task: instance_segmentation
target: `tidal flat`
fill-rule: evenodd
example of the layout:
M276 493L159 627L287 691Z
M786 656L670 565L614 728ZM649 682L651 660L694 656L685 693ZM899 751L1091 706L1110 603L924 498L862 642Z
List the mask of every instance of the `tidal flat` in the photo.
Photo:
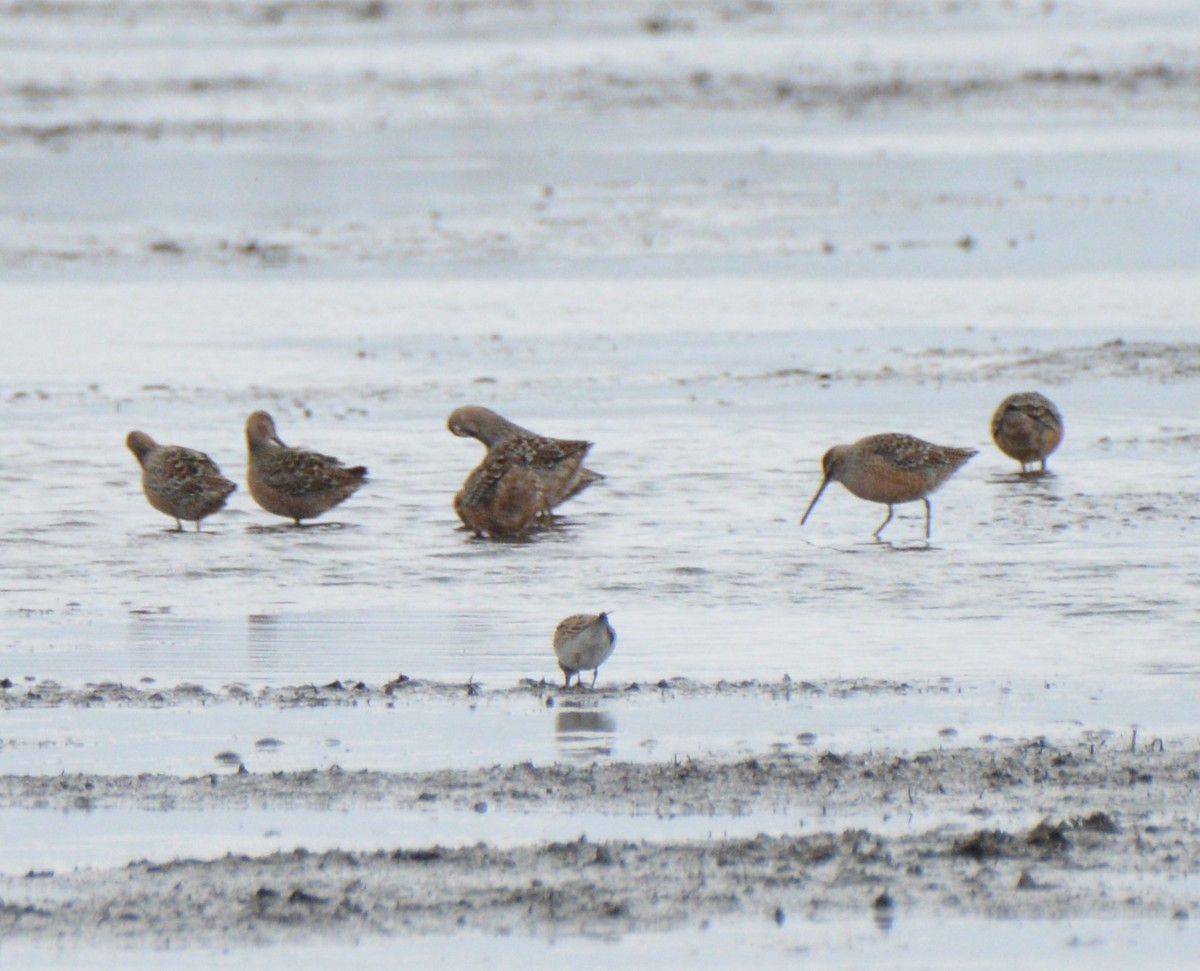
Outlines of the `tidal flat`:
M86 0L0 8L0 327L6 359L0 377L0 959L30 967L360 966L612 967L788 965L959 968L1192 967L1200 899L1194 796L1200 759L1197 463L1200 343L1195 317L1200 18L1189 3L711 3L375 3ZM476 402L542 434L593 441L587 464L606 476L526 542L482 542L460 528L451 499L483 451L446 431L448 414ZM980 451L933 499L931 539L920 506L902 506L878 543L883 510L833 485L801 528L828 447L886 430ZM333 512L299 529L255 506L245 487L245 416L270 411L284 439L369 467L369 483ZM125 437L133 429L208 453L240 487L200 531L182 531L146 503ZM1041 390L1063 411L1067 434L1044 474L1025 475L990 442L992 410L1019 390ZM549 639L562 616L607 610L619 637L592 690L563 690Z

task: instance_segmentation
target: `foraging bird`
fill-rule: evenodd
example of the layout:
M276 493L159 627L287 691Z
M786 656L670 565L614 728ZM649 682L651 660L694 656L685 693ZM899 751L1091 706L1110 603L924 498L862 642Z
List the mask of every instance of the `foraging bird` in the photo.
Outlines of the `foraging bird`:
M591 444L587 441L558 439L539 435L513 423L483 406L468 405L457 408L449 417L447 423L449 430L458 437L474 437L487 447L489 456L499 446L518 441L530 467L540 482L544 507L543 514L548 516L553 508L605 477L582 465Z
M976 450L936 445L906 434L884 433L865 437L852 444L840 444L829 449L822 458L823 480L800 521L803 525L830 481L839 481L856 497L888 505L888 515L872 535L876 539L892 518L894 504L923 500L926 512L926 539L930 536L931 505L927 497L976 454Z
M616 635L608 620L606 612L595 615L578 614L567 617L558 624L553 637L553 646L559 665L565 676L565 686L569 688L572 676L576 676L577 682L581 687L581 670L593 670L591 686L594 687L599 667L611 654L615 646Z
M149 503L158 510L176 519L177 530L182 531L182 520L195 521L197 533L201 528L201 520L223 508L229 495L236 490L236 484L222 476L216 463L205 453L179 446L158 444L145 432L134 430L127 435L126 443L141 465L143 490Z
M273 419L265 411L256 411L247 418L248 467L247 482L251 495L260 506L269 512L292 519L298 527L302 519L315 518L345 500L365 483L368 470L362 466L344 467L338 459L315 452L286 446L278 437Z
M1042 472L1046 471L1046 458L1057 449L1064 435L1063 419L1057 408L1048 398L1037 392L1022 392L1011 395L1003 400L993 415L991 427L993 439L1002 452L1020 462L1022 474L1030 470L1027 466L1040 461Z

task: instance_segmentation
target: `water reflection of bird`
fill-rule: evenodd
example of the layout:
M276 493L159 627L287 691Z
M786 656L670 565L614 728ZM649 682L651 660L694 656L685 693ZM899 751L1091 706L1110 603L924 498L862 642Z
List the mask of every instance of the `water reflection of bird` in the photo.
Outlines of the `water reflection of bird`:
M195 521L197 532L201 527L201 520L223 508L229 495L236 490L236 484L222 476L216 463L205 453L179 446L158 444L145 432L134 430L127 435L126 444L141 464L143 490L149 503L157 510L175 518L178 530L182 530L182 520Z
M924 501L926 513L926 539L930 536L931 505L927 497L976 454L977 450L936 445L906 434L886 433L865 437L851 444L840 444L829 449L822 458L823 480L800 521L803 525L830 481L839 481L856 497L888 505L888 515L872 535L876 538L893 517L893 505L920 500Z
M548 518L555 507L605 477L582 465L592 444L586 441L549 438L530 431L481 406L469 405L458 408L449 416L447 424L450 431L460 437L473 437L486 446L488 451L483 463L472 472L455 503L461 519L477 532L492 535L513 535L527 530L539 519ZM491 528L481 528L475 523L489 519ZM468 521L464 507L475 521ZM493 508L497 515L488 515Z
M256 411L247 419L246 432L249 453L247 483L252 496L261 507L272 513L293 519L297 526L301 520L316 517L345 500L365 483L368 469L361 466L346 468L335 458L315 452L285 446L278 437L273 419L265 411Z
M1057 449L1064 435L1063 419L1057 408L1048 398L1037 392L1021 392L1009 396L1001 402L993 416L991 426L993 439L1002 452L1021 463L1023 473L1030 470L1026 467L1040 461L1041 471L1046 471L1046 458Z
M617 726L612 714L597 710L565 709L558 712L555 719L556 740L564 754L573 758L592 760L599 757L606 757L612 755L612 738L615 734Z
M567 617L558 624L553 637L554 651L565 677L565 686L570 686L572 676L576 677L577 683L582 684L580 671L593 670L591 684L594 688L599 667L611 654L615 646L616 635L608 620L606 612L595 615L578 614Z

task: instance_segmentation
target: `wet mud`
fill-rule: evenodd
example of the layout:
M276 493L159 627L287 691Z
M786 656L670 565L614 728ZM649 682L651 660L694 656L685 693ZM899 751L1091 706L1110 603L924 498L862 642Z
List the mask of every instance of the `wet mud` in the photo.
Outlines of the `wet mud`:
M589 704L642 694L673 698L724 697L754 697L788 699L797 696L844 698L856 695L896 695L914 693L948 693L949 684L916 684L868 678L797 681L786 675L777 681L752 679L705 682L678 676L652 682L600 683L593 687L566 688L556 683L526 678L512 685L488 687L475 681L453 682L414 678L402 673L381 684L357 678L337 679L329 682L279 686L230 683L217 689L197 682L158 687L150 676L133 685L116 682L86 683L77 687L31 676L18 680L0 677L0 708L86 708L108 705L133 708L232 703L275 708L352 707L360 705L393 705L402 698L417 703L435 699L472 698L509 699L534 696L551 709L561 701Z
M1191 811L1200 772L1200 754L1192 743L1085 738L1065 746L1038 739L903 754L820 751L638 764L616 762L579 767L521 764L477 770L416 773L313 771L260 774L238 770L185 778L168 775L7 777L0 779L0 806L75 812L127 807L175 812L223 808L314 808L333 812L384 805L431 813L598 813L638 816L712 816L714 834L709 839L531 841L520 845L384 846L374 850L307 850L201 859L137 860L124 867L30 872L1 882L0 929L7 940L130 942L147 945L264 944L467 929L546 936L681 929L730 915L780 922L795 918L872 913L880 923L908 914L998 917L1152 917L1185 920L1200 911L1200 830ZM723 817L786 811L804 813L798 832L735 838L721 835Z

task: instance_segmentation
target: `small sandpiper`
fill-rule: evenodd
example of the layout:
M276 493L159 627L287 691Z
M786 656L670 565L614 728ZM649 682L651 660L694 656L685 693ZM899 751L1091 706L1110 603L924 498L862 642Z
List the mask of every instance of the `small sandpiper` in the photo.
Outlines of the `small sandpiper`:
M338 459L315 452L286 446L278 438L273 419L265 411L256 411L247 418L248 468L247 483L251 495L260 506L269 512L292 519L298 527L302 519L309 519L320 515L348 498L366 482L367 470L364 466L345 467Z
M573 675L581 687L581 671L593 670L591 686L594 687L599 668L611 654L615 646L616 636L605 612L595 615L578 614L569 616L559 623L554 633L553 646L559 665L565 676L565 686L569 687Z
M554 507L577 495L604 476L582 465L592 443L586 441L558 439L542 436L515 424L487 408L468 404L452 411L447 423L449 430L458 437L473 437L486 446L490 455L498 446L519 442L530 467L541 482L544 507L543 514L548 516Z
M1063 419L1057 407L1045 396L1036 392L1020 392L1003 399L993 416L991 426L993 439L1002 452L1020 462L1022 474L1033 470L1028 467L1040 461L1041 471L1046 471L1046 458L1057 449L1064 435Z
M197 533L201 528L201 520L223 508L229 495L235 491L236 485L222 475L218 466L207 454L181 446L157 444L153 438L142 431L134 430L127 435L126 444L141 464L143 490L149 503L156 509L176 519L177 530L183 531L182 520L195 521Z
M922 500L926 511L925 539L930 537L931 505L927 497L976 454L978 450L935 445L907 434L886 433L868 436L848 445L843 443L830 448L823 457L823 481L801 519L803 525L830 481L839 481L856 497L888 505L888 515L873 534L875 539L892 519L893 505Z

